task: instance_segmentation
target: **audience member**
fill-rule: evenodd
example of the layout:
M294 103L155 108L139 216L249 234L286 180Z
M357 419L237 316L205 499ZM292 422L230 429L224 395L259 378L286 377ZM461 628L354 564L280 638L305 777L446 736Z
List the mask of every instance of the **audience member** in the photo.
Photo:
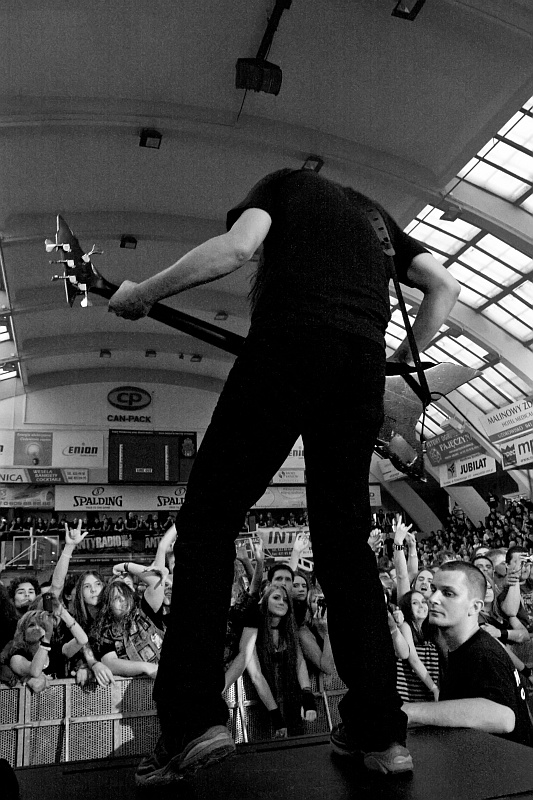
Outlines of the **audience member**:
M438 627L447 648L447 662L441 683L439 703L407 703L402 707L408 716L409 723L449 727L473 728L502 736L533 747L533 732L526 702L526 695L518 674L504 648L491 636L479 628L478 617L483 605L486 592L486 579L482 572L471 564L459 561L442 564L435 574L429 601L430 622Z

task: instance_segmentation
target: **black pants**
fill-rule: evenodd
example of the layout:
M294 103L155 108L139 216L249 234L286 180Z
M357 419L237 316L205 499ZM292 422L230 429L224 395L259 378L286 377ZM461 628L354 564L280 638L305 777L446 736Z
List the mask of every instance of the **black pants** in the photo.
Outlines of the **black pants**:
M383 417L384 350L372 341L333 330L300 330L267 336L250 335L227 380L198 453L176 524L178 533L170 623L166 633L154 694L164 734L180 739L227 720L227 708L220 694L223 687L222 658L235 554L234 541L248 510L257 500L301 433L304 443L309 521L317 577L327 597L329 629L337 670L349 689L340 706L342 720L352 728L363 749L380 748L405 737L406 720L395 688L396 670L383 593L373 554L367 543L370 525L368 476L373 447Z

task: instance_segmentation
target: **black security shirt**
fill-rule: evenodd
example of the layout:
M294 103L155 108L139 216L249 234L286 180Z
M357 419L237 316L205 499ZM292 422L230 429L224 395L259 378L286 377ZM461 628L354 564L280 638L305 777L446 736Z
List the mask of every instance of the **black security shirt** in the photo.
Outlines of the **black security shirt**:
M504 648L489 633L479 630L458 648L448 653L448 663L443 675L439 697L440 701L456 699L482 697L513 709L516 719L514 731L509 734L504 734L503 737L533 747L533 732L525 697L525 691L520 682L520 678Z
M384 255L380 241L364 210L369 204L379 208L386 223L396 254L394 261L399 280L409 285L406 274L414 256L427 251L421 244L404 233L385 211L360 193L326 179L312 171L285 169L268 175L255 185L245 199L227 214L228 230L244 211L251 208L264 209L273 221L264 242L263 264L258 267L259 285L252 313L252 331L282 331L303 326L318 328L332 327L371 339L384 346L384 334L390 315L388 287L391 276L390 258Z

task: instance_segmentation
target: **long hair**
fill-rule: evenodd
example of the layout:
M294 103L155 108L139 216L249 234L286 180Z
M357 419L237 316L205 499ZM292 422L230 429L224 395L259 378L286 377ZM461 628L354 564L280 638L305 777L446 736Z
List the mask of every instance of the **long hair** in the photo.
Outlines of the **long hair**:
M83 585L87 576L93 576L102 582L103 587L105 588L105 581L99 572L92 570L87 570L81 574L77 580L74 590L74 594L72 600L72 615L86 632L93 624L93 620L87 608L87 605L83 596ZM102 595L100 595L100 602L101 604Z
M100 609L95 622L94 633L94 637L99 644L106 636L112 638L121 637L129 631L132 622L137 612L137 597L135 592L126 584L123 581L115 580L108 583L102 592ZM112 603L118 593L128 602L128 611L121 619L117 619L112 610Z
M402 596L399 602L399 607L404 617L405 622L409 625L413 636L414 645L422 645L426 643L428 636L428 615L419 628L417 623L414 618L412 607L412 598L414 594L422 594L417 590L411 590Z
M8 664L12 654L18 650L23 650L36 644L40 641L42 634L40 629L44 629L44 619L48 616L47 612L40 610L32 610L26 612L18 621L13 639L6 645L0 656L0 662L4 664Z
M283 650L284 660L284 666L282 672L283 694L292 694L299 691L297 677L298 661L297 632L291 597L283 586L271 585L267 588L260 601L260 609L262 617L262 624L258 632L257 645L259 659L263 673L272 691L275 685L276 661L279 653ZM276 650L274 644L269 623L271 614L268 610L268 604L270 596L277 591L284 594L284 598L288 605L287 613L280 619L278 629L278 645Z

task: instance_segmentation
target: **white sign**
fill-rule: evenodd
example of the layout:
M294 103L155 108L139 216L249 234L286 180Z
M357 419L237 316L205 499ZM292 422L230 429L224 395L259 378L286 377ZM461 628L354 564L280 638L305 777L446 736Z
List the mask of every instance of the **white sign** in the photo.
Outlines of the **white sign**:
M381 507L381 488L379 484L370 484L369 487L370 505L372 506Z
M14 464L14 431L10 430L0 430L0 466L6 465L8 466Z
M494 473L496 470L496 460L484 453L483 455L475 455L443 465L439 468L440 474L440 485L443 487L466 481L480 476Z
M527 464L533 463L533 428L525 435L514 439L505 443L499 443L498 446L502 456L502 466L504 470L519 468Z
M262 541L266 555L281 556L290 558L297 534L304 533L309 537L309 527L302 528L258 528L253 534L253 536L259 536ZM300 556L300 558L312 558L313 556L311 544L309 544Z
M282 468L273 476L272 481L275 484L305 484L305 470L301 469L288 469Z
M75 511L84 514L90 511L104 512L113 511L125 514L129 511L146 511L151 512L162 510L173 512L178 511L185 500L186 486L122 486L100 485L72 486L64 485L56 487L56 511Z
M262 496L252 508L305 508L307 504L305 487L275 487L273 486L268 488Z
M525 398L521 400L485 415L480 417L489 437L492 442L497 443L525 435L529 431L533 431L533 400Z
M401 479L406 478L406 475L395 467L393 465L389 459L381 459L378 463L383 478L386 482L393 481Z
M6 508L10 507L23 508L54 508L54 490L50 487L44 487L29 485L19 487L11 486L4 486L0 487L0 507Z
M104 466L104 440L103 433L99 431L80 432L62 431L54 431L52 445L52 466L58 467L100 468Z
M291 449L291 450L287 457L283 463L281 469L298 469L303 470L305 467L303 442L301 437L299 437Z

